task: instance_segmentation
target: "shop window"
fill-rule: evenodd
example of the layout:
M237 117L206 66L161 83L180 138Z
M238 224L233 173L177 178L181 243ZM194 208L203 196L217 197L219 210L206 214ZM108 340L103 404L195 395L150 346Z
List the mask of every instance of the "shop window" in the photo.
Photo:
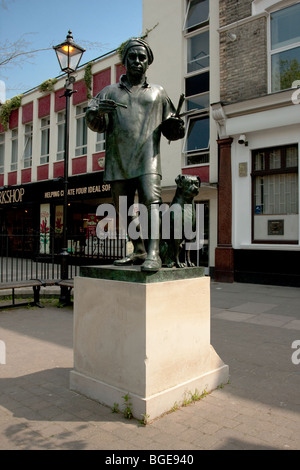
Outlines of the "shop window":
M296 242L298 239L298 215L299 211L298 204L298 145L291 145L287 146L257 150L253 152L252 165L253 199L253 237L254 241L265 241L269 242L288 241Z
M96 138L96 152L100 152L105 150L105 133L97 133Z
M60 161L64 159L65 147L65 112L63 111L57 113L57 146L56 161Z
M300 80L300 32L299 28L300 18L300 3L296 4L270 14L271 48L271 88L272 92L291 88L294 81Z
M50 135L50 121L49 117L46 117L41 119L41 148L40 165L45 164L49 162L49 155Z
M11 139L11 161L10 170L12 171L16 171L18 167L18 129L14 129L12 130Z
M0 135L0 174L3 174L4 172L4 167L5 149L5 134L3 133L1 134Z
M24 168L30 168L32 165L32 138L33 128L32 124L26 124L25 126L24 141L24 149L23 156Z
M209 19L209 0L189 0L187 10L184 27L184 30L191 30L191 28L202 26L208 23Z
M87 109L87 105L86 104L82 105L83 104L76 106L76 141L75 156L87 155L87 126L85 117L85 113Z
M191 37L187 39L187 54L188 58L187 65L187 72L189 73L193 72L200 71L209 67L209 31L207 30Z

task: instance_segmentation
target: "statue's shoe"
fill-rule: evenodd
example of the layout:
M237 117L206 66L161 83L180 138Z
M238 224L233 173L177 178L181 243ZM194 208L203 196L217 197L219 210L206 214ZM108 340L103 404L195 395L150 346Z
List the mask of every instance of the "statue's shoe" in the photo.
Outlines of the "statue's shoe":
M142 264L146 259L146 253L138 254L133 253L121 259L117 260L115 260L113 264L117 266L136 265Z
M143 271L154 272L159 271L159 270L162 266L161 258L158 256L154 258L147 258L143 264L142 263L141 270Z

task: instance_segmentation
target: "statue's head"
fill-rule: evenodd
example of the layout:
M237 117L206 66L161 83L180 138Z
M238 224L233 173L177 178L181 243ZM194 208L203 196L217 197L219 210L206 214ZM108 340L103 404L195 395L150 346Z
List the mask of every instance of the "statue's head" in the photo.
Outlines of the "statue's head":
M150 66L153 61L154 57L153 58L153 53L149 45L143 39L139 38L132 38L127 41L123 48L122 53L122 64L126 66L126 60L128 53L131 48L142 47L145 49L148 57L148 66L149 64Z

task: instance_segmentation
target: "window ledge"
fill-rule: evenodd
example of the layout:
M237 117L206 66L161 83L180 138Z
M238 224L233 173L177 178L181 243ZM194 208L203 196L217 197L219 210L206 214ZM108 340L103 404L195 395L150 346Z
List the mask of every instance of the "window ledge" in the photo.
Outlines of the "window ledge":
M238 246L234 247L235 249L256 250L261 250L280 251L300 251L300 245L294 244L296 245L290 244L256 244L252 243L254 244L241 244Z
M208 163L197 164L191 165L186 165L182 166L182 169L186 169L193 168L202 167L209 166L210 164L210 162L206 162Z

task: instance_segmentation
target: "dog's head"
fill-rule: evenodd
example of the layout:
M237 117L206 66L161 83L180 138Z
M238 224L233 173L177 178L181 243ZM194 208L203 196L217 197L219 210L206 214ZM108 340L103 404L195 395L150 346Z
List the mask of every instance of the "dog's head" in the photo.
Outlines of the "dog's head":
M184 195L184 197L188 199L194 197L199 193L199 189L201 184L201 180L200 177L196 176L188 175L178 175L174 182L176 182L178 191Z

